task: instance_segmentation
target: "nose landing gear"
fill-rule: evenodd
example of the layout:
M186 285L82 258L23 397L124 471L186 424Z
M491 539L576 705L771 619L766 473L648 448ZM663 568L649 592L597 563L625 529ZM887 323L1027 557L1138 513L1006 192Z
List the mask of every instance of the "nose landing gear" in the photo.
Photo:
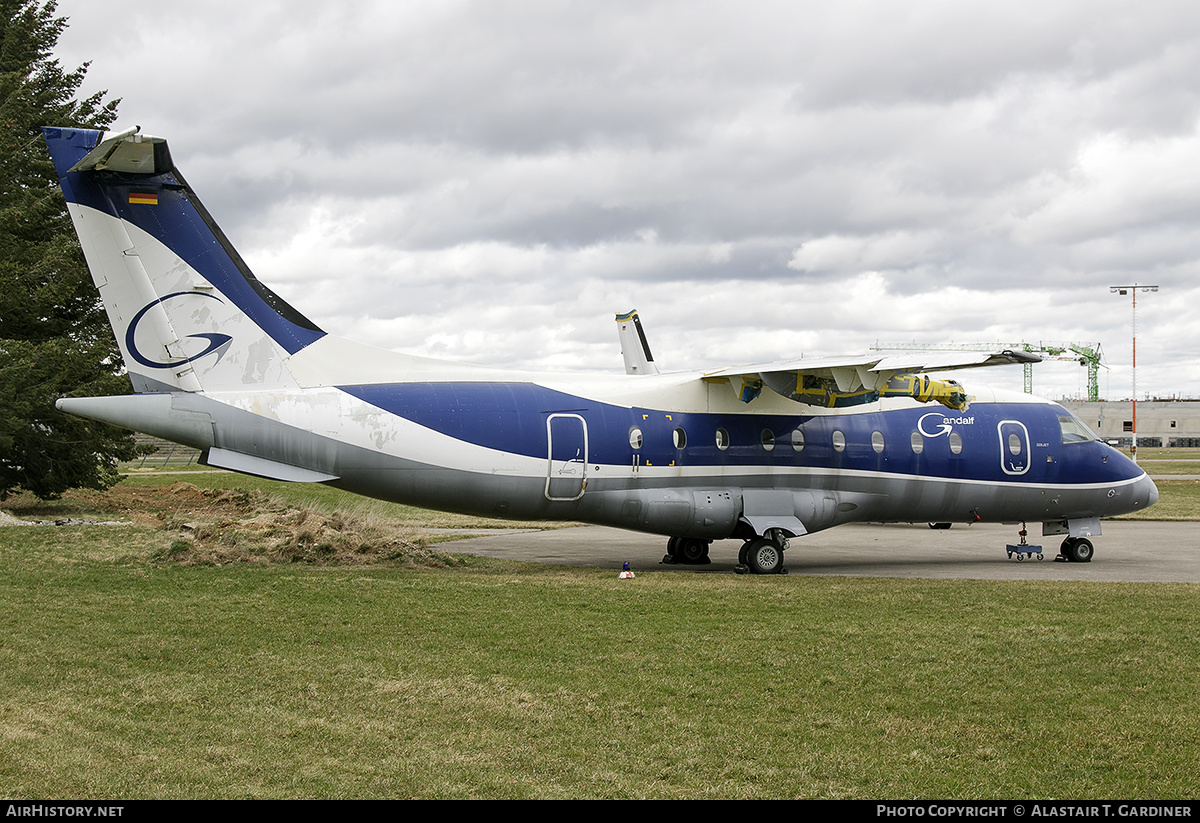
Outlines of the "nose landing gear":
M1019 561L1036 556L1039 561L1043 559L1042 548L1040 545L1031 545L1026 541L1027 533L1026 525L1023 521L1019 534L1019 544L1007 544L1007 553L1010 560L1015 555Z

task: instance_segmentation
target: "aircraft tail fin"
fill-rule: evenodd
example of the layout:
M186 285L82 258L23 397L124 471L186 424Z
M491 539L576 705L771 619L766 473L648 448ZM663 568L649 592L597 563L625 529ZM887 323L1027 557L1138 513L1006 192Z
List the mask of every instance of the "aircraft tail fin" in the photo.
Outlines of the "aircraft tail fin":
M656 374L660 371L655 363L636 309L625 313L617 313L616 318L621 348L627 374Z
M139 134L137 127L113 134L93 130L46 127L43 132L95 285L99 290L136 392L226 390L254 387L294 387L286 359L326 334L257 280L177 170L164 139Z

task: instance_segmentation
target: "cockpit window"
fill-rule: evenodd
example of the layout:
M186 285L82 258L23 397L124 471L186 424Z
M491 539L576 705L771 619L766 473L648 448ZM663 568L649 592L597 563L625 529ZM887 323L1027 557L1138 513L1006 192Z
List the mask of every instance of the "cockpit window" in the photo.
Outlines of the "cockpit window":
M1062 443L1070 443L1089 442L1099 438L1078 418L1071 415L1059 415L1058 419L1060 424Z

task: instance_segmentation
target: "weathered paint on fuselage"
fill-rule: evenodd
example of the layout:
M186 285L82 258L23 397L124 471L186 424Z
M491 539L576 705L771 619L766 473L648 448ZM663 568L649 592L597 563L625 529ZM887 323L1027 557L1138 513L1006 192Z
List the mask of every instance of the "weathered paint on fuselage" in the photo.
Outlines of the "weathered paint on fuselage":
M791 415L778 408L756 414L731 397L727 386L708 386L706 402L688 401L686 411L612 402L621 384L642 391L645 377L614 376L588 384L589 396L531 382L434 381L376 384L294 392L226 398L255 417L223 424L215 411L216 446L316 468L339 477L331 485L394 501L489 516L577 520L674 535L719 539L739 535L740 496L749 489L792 492L791 509L809 532L854 521L1039 521L1109 516L1149 506L1157 493L1140 467L1098 440L1064 444L1058 418L1069 414L1061 406L1025 396L985 392L962 414L907 400L892 400L846 410L811 409ZM550 464L547 420L553 415L582 420L577 465L587 483L573 500L573 492L546 495ZM1018 435L1019 454L1008 450L1010 429ZM633 428L641 430L641 446L630 445ZM676 429L685 433L684 446L677 449ZM725 449L718 446L717 430L724 430ZM833 446L839 431L845 448Z

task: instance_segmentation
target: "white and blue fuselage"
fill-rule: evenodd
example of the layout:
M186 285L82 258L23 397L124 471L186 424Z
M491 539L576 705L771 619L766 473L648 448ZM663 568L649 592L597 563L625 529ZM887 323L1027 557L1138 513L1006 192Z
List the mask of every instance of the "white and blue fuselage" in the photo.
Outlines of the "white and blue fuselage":
M327 334L256 280L176 170L162 139L71 129L44 130L75 225L137 394L123 397L63 399L60 409L165 437L202 449L207 463L269 477L328 484L373 497L441 509L506 518L576 520L664 534L683 558L706 554L708 541L735 537L746 541L741 558L755 571L778 570L787 538L854 521L1039 521L1074 542L1099 533L1099 519L1153 505L1158 491L1137 465L1096 438L1062 406L1035 398L949 384L958 394L940 403L894 393L917 373L986 363L926 363L905 367L876 358L792 362L724 371L634 375L530 374L479 368L382 351ZM830 402L810 402L818 388Z

